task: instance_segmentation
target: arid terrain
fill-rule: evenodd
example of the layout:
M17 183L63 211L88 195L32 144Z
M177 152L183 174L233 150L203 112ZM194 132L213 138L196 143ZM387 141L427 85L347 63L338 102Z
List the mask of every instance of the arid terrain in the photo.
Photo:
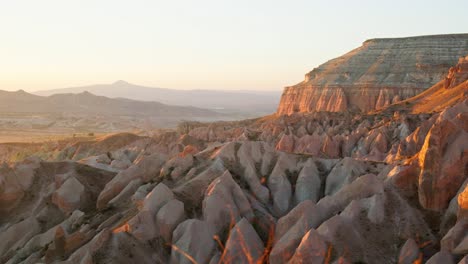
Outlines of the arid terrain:
M257 118L234 121L210 110L180 107L168 108L162 104L106 98L107 106L91 103L92 94L66 95L57 102L66 102L68 112L51 123L36 104L41 100L52 100L54 96L20 95L28 100L21 114L34 116L35 123L17 121L23 117L2 117L0 127L32 131L38 126L54 127L71 133L84 122L94 126L84 128L73 137L55 138L42 143L0 143L0 160L4 161L0 168L0 263L188 263L343 263L410 263L468 263L468 34L457 34L393 39L375 39L364 42L363 46L320 66L307 74L303 83L285 88L276 113ZM107 128L122 124L143 131L142 119L127 117L144 114L151 120L151 110L179 125L166 129L151 129L151 133L125 133ZM118 117L105 121L94 113L108 111L102 118L118 112ZM178 117L186 115L185 110L198 117L181 123ZM75 103L78 97L87 97L88 107ZM132 105L132 115L122 106L122 101ZM78 109L81 118L75 118L76 112L69 109ZM54 109L65 109L58 103Z
M79 93L87 91L93 94L113 98L125 98L142 101L157 101L168 105L189 106L214 110L224 113L235 114L240 118L252 117L256 117L268 114L274 112L281 95L281 91L258 91L254 90L246 91L206 90L202 89L192 90L182 90L158 88L137 85L122 80L109 84L93 85L87 86L38 91L33 93L37 95L48 96L56 94Z
M38 96L21 90L14 92L0 91L0 142L36 142L60 139L71 137L122 132L131 132L141 135L153 135L154 130L165 128L175 128L181 121L201 121L236 120L261 115L254 111L250 114L230 111L212 110L190 106L181 106L169 105L154 101L140 101L122 98L112 98L95 95L86 91L79 93L62 93L45 96Z

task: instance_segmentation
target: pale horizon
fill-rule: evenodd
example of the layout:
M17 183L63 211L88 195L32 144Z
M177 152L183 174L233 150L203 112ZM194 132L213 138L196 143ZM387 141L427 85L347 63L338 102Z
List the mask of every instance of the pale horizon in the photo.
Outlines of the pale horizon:
M24 90L29 92L99 84L110 84L120 79L141 86L188 90L199 89L214 90L254 90L277 91L302 81L304 74L321 64L360 46L364 41L371 38L398 37L455 33L466 33L468 3L464 1L441 2L437 1L394 1L390 3L376 3L372 1L362 1L359 5L346 1L339 1L331 6L319 1L196 1L93 1L89 0L73 1L48 0L42 1L23 1L0 2L0 33L2 37L0 44L0 90Z

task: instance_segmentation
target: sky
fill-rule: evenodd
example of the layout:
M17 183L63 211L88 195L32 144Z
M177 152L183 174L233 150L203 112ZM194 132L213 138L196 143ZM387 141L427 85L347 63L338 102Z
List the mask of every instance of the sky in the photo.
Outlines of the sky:
M396 0L392 1L354 0L317 1L311 0L141 0L0 0L0 90L19 90L32 91L95 84L111 83L119 79L141 85L156 87L180 89L269 90L279 90L302 81L304 74L328 60L341 55L361 45L366 39L381 37L398 37L433 34L468 33L468 1Z

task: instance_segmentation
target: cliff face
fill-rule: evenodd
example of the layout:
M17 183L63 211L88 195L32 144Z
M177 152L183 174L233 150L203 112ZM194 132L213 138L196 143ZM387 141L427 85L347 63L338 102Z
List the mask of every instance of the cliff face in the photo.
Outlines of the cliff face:
M458 64L450 69L448 74L445 78L444 83L444 88L446 89L450 89L454 88L463 83L466 85L466 81L468 80L468 56L467 56L463 58L460 58Z
M362 111L364 112L382 108L390 104L415 96L443 79L450 67L456 64L459 58L468 54L468 34L456 34L454 35L442 35L384 39L374 39L368 40L360 47L342 56L329 61L307 73L304 81L296 85L285 88L277 112L279 114L290 114L296 112L305 112L324 111L337 112L347 110Z
M439 112L464 100L468 97L468 56L459 59L458 63L449 69L448 72L444 78L433 86L419 94L413 97L385 108L382 111L390 114L396 111L401 112L424 113Z

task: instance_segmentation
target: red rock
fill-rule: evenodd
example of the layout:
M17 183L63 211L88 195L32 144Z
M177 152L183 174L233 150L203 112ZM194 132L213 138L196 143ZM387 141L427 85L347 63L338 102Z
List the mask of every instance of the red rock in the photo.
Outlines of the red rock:
M250 223L243 217L233 228L230 233L223 254L219 263L262 263L264 257L264 247L262 241Z
M325 156L327 158L339 158L341 154L341 139L338 137L333 137L333 138L329 136L326 137L322 147L322 152Z
M248 200L237 183L232 178L230 172L226 170L223 175L213 181L206 190L205 197L203 201L203 215L206 222L212 226L216 233L220 233L222 232L231 225L233 225L243 217L244 217L250 220L253 218L253 212Z
M426 263L427 264L442 264L440 263L449 264L454 264L453 256L449 253L445 251L440 251L430 258Z
M287 152L293 152L294 150L294 145L295 139L293 135L288 135L284 134L281 138L277 145L276 144L276 149L279 150Z
M408 239L403 246L400 252L400 254L398 260L398 264L411 264L418 263L417 260L421 261L420 257L422 257L419 247L416 242L412 239Z
M421 172L419 176L419 200L422 206L425 208L439 211L446 208L451 198L455 195L467 176L465 173L465 168L468 163L468 132L456 126L457 116L453 122L449 120L442 120L435 123L428 133L424 143L419 154L419 163L421 168Z
M143 157L137 161L134 165L125 170L120 172L109 182L106 185L99 195L97 202L97 208L102 209L106 207L108 202L116 196L133 180L139 178L144 182L147 182L153 178L159 176L160 170L165 160L166 156L159 153L154 154L149 156Z
M295 252L295 253L289 262L291 264L314 263L325 263L327 257L329 246L316 230L310 229L305 235L302 239L301 242Z
M467 219L468 221L468 184L467 184L464 189L458 196L458 211L457 216L458 214L458 219Z
M339 112L350 110L368 111L380 108L396 100L406 99L419 93L424 89L430 87L443 77L450 67L446 65L455 65L460 56L466 56L468 49L465 44L466 35L453 35L455 38L442 38L427 36L405 38L383 39L374 39L364 42L362 46L342 56L329 61L306 74L304 81L294 86L285 88L278 108L277 113L281 115L299 112L311 112L320 111ZM434 48L440 45L455 47L441 56L434 55ZM425 62L422 66L421 61Z
M52 202L58 206L62 211L66 213L70 213L77 209L81 208L84 204L85 200L85 187L73 176L68 178L52 196Z
M279 219L275 231L275 237L272 250L269 259L271 264L281 263L285 263L292 258L304 235L312 228L317 226L320 217L315 205L312 201L306 200L298 205L285 216Z
M170 261L170 263L190 264L197 263L208 263L213 255L215 247L215 242L213 238L214 232L211 225L203 221L192 219L183 222L177 226L173 233L173 240Z

